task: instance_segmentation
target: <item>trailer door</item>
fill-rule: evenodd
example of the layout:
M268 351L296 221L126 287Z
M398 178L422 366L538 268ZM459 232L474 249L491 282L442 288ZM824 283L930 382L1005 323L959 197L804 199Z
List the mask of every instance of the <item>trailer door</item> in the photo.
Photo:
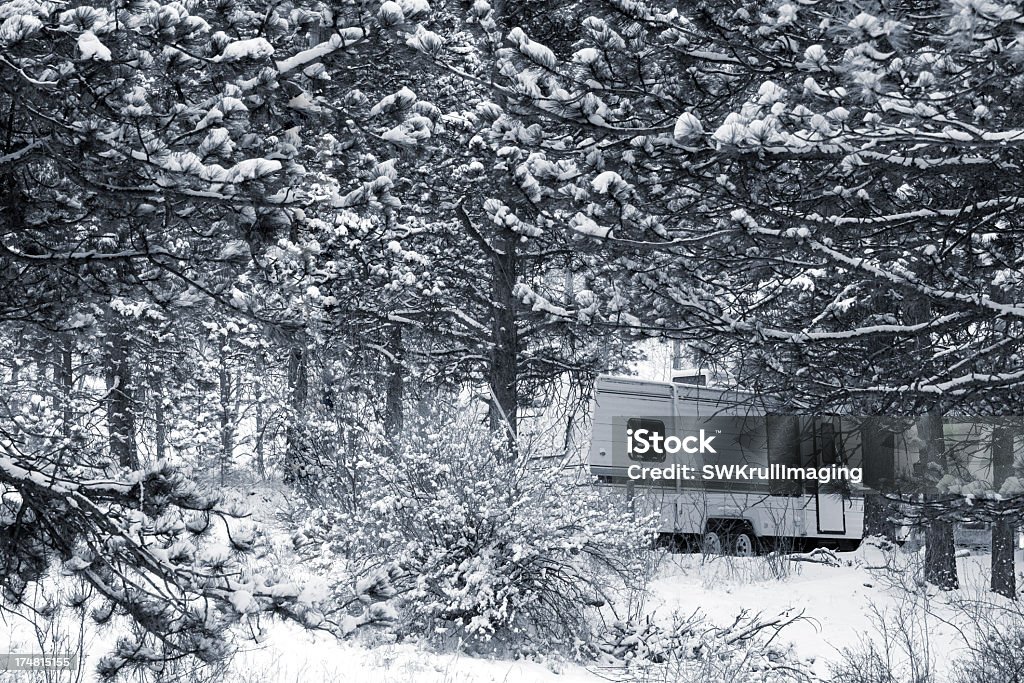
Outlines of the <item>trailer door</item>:
M846 533L845 522L845 503L841 494L831 493L825 493L820 486L817 495L817 507L818 529L819 533L831 533L842 534Z

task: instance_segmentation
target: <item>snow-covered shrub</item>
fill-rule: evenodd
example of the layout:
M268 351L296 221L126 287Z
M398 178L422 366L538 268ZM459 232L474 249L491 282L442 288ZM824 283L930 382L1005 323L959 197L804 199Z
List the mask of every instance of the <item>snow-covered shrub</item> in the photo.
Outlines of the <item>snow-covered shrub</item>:
M299 488L306 497L316 497L322 490L318 484L323 482L325 467L331 463L331 453L337 450L339 434L335 423L318 415L307 415L302 419L290 418L287 428L287 450L281 463L285 481Z
M864 635L860 644L842 649L840 658L832 667L832 680L836 683L932 683L936 680L929 635L929 622L931 610L926 591L904 591L902 600L885 610L873 605L872 619L873 633Z
M339 512L340 506L325 506L313 511L302 538L312 555L322 556L325 548L345 557L355 570L351 589L365 591L367 582L380 582L399 611L402 628L410 632L477 643L495 640L518 647L542 641L548 650L573 647L589 639L588 609L606 604L617 591L645 575L641 556L652 539L648 521L631 517L624 505L612 505L588 484L578 484L574 475L522 451L515 458L500 438L463 420L439 427L412 429L376 462L363 461L361 504L350 512Z
M884 646L880 646L868 641L859 648L845 650L840 662L833 667L833 680L839 683L902 683L903 679L897 666L889 657L889 653ZM929 683L928 679L906 679L911 683Z
M45 619L58 636L63 626L61 610L70 607L87 615L89 629L109 629L117 634L116 642L103 642L99 659L90 665L101 680L130 677L137 681L181 679L169 675L168 671L220 664L234 653L237 633L260 634L262 617L279 616L309 627L326 628L318 600L310 597L309 587L288 579L289 567L270 566L260 558L266 539L256 526L243 519L248 511L228 494L202 486L196 473L163 460L136 470L119 467L82 452L58 451L67 461L48 462L42 447L28 452L25 443L0 440L0 607L5 614ZM63 597L38 599L40 591L53 592L71 585Z
M797 683L813 680L809 668L794 655L791 647L782 645L778 635L787 626L802 618L802 614L794 613L769 617L759 614L741 613L727 626L716 626L697 613L686 616L673 615L672 623L665 626L648 617L641 621L615 623L596 640L598 659L608 668L621 667L622 673L617 680L641 682L650 681L673 681L677 683Z
M978 617L979 627L970 646L970 655L959 662L951 679L952 683L992 683L996 681L1016 682L1024 680L1024 615L1019 605L1000 609L990 605L986 608L970 610Z

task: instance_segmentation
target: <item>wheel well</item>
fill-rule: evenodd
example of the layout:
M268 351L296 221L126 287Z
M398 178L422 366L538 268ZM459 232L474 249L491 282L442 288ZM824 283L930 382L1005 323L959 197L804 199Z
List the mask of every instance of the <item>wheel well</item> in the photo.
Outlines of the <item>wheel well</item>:
M723 535L728 535L738 533L748 533L752 538L756 539L757 535L752 524L748 520L741 518L708 518L705 523L705 533L710 532L714 532Z

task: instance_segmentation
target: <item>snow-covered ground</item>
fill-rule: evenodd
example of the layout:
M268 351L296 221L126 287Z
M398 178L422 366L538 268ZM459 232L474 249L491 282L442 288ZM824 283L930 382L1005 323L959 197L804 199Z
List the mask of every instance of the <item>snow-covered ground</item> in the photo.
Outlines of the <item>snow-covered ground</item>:
M892 629L900 622L926 640L937 673L945 672L966 650L962 634L967 614L951 606L952 601L978 599L998 604L999 598L987 592L989 555L960 551L959 566L962 589L948 594L932 590L911 594L906 590L918 588L914 576L915 563L924 557L900 551L889 556L870 546L853 553L837 553L841 567L807 562L774 562L764 558L706 558L699 554L665 555L650 582L645 612L669 623L674 612L686 616L698 610L718 625L728 625L744 610L770 616L802 612L803 618L786 627L781 636L826 681L829 677L829 663L836 660L844 648L857 646L865 638L881 639L878 621L884 618ZM434 683L549 682L577 683L607 681L610 673L595 666L588 667L555 658L538 661L495 659L432 650L413 643L340 642L281 624L266 642L239 654L234 666L241 680L261 680L246 674L264 673L262 680L285 681L419 682ZM877 569L888 562L902 571ZM786 574L780 579L772 575L781 569Z
M970 632L970 612L953 604L959 601L998 604L1002 599L987 591L989 556L985 551L960 550L957 559L962 589L948 593L922 589L918 579L924 552L908 548L885 551L866 543L857 552L832 554L837 566L773 556L742 558L665 553L657 559L638 613L668 627L676 614L685 618L697 611L718 627L730 624L742 613L759 613L766 618L799 614L803 617L783 629L776 643L792 643L794 653L824 680L829 680L829 665L840 657L844 648L858 647L864 639L897 641L901 630L921 640L919 653L931 659L939 678L967 651L964 635ZM338 641L328 634L307 631L294 624L274 622L260 643L242 640L226 683L318 683L322 682L387 683L419 682L428 683L600 683L621 672L549 655L526 659L474 656L412 642L397 642L382 632L361 632L349 641ZM270 486L237 492L252 508L271 536L276 559L294 565L286 524L274 520L286 499L279 487ZM25 625L9 618L0 622L0 650L6 642L10 652L39 650ZM85 649L96 658L112 646L112 634L107 631L86 637ZM16 680L0 674L0 683ZM1018 568L1024 559L1018 550ZM880 633L883 622L889 633ZM293 566L301 575L303 566Z
M958 562L963 589L951 593L923 592L911 597L905 589L916 588L913 570L916 559L913 553L898 552L888 556L875 548L865 547L854 553L837 553L841 566L804 562L782 562L785 576L778 580L771 575L774 564L765 558L706 558L698 554L666 555L659 563L649 589L645 612L670 622L673 611L685 616L698 609L717 625L727 625L743 610L771 615L802 612L804 617L782 631L781 638L793 644L799 657L813 662L813 670L828 681L828 665L839 657L843 648L856 646L865 638L882 639L878 621L884 617L891 630L900 622L928 640L927 646L939 674L946 671L957 657L964 655L967 613L950 605L952 601L977 599L995 603L1000 600L986 591L988 554L961 552ZM570 663L555 657L541 661L498 659L435 651L417 644L374 642L368 639L341 643L288 626L281 626L261 645L239 654L235 667L245 681L245 672L263 672L267 681L339 681L393 683L405 681L436 683L549 682L577 683L607 681L611 672ZM888 560L903 570L899 571L877 569Z
M990 555L962 550L958 561L962 589L945 594L933 588L922 592L916 578L924 550L917 555L900 551L886 556L876 548L865 546L855 553L836 553L843 566L798 562L787 563L790 574L780 580L766 575L770 572L766 559L717 558L707 563L701 555L674 555L664 561L658 578L652 584L648 611L664 614L676 610L683 612L699 609L716 623L727 623L744 609L769 615L799 612L805 617L786 627L781 636L791 642L799 656L813 661L816 673L827 678L828 664L839 657L843 648L858 646L867 637L880 644L880 619L892 630L901 621L927 640L937 674L944 672L965 652L964 631L966 614L951 604L961 600L999 603L1002 599L987 591ZM902 571L878 569L889 560Z
M328 636L312 634L292 625L280 625L265 643L237 654L233 666L239 682L310 683L455 683L530 682L593 683L601 679L580 666L555 659L546 662L481 658L450 652L435 652L414 644L406 643L373 644L335 641Z

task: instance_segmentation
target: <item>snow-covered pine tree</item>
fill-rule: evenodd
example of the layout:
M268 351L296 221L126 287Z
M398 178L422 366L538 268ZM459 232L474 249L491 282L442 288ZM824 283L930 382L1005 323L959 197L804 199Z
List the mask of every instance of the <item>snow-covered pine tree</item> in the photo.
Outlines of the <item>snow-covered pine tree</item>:
M547 181L574 177L577 171L569 151L530 153L552 129L542 128L500 90L489 87L508 48L503 36L520 18L548 26L549 15L538 2L511 5L476 2L468 14L442 12L437 22L446 32L432 37L422 34L408 42L435 66L416 75L419 90L445 111L443 135L434 136L433 164L419 167L409 202L425 229L407 243L415 250L439 252L430 272L445 285L444 297L428 304L416 318L441 344L432 354L432 360L458 381L482 377L491 400L490 418L492 429L514 431L533 398L549 391L558 378L567 378L586 395L589 378L597 371L606 370L625 355L625 345L609 329L592 325L586 310L569 315L566 308L595 301L585 274L590 268L540 204L557 200ZM572 15L569 7L558 9L553 27ZM554 136L549 141L553 149L569 138Z
M587 379L622 347L596 338L585 314L569 319L561 317L563 298L583 300L591 295L582 279L574 278L576 252L534 225L532 164L550 173L571 170L537 159L529 163L506 142L529 132L512 117L505 117L486 89L468 86L464 77L433 67L424 54L440 53L448 42L468 74L486 65L476 55L483 38L448 29L461 17L449 8L425 14L421 5L399 6L394 3L383 5L375 19L396 29L395 42L366 43L359 48L371 66L352 71L331 54L310 62L309 72L327 76L310 82L303 112L313 125L343 114L350 132L358 130L358 144L330 132L304 161L309 171L310 193L326 200L309 207L286 241L267 250L265 260L275 288L311 315L297 324L309 347L321 350L308 384L327 387L315 374L330 374L334 395L347 388L353 419L369 410L394 433L401 421L403 403L443 391L453 396L465 382L498 387L494 425L505 430L502 413L513 421L527 397L550 388L556 378L572 376L585 397ZM559 283L560 295L536 296L534 287ZM319 401L305 401L305 412L329 419ZM361 393L384 392L385 401L364 403ZM407 371L416 371L416 384L402 381ZM425 26L446 32L444 38Z

